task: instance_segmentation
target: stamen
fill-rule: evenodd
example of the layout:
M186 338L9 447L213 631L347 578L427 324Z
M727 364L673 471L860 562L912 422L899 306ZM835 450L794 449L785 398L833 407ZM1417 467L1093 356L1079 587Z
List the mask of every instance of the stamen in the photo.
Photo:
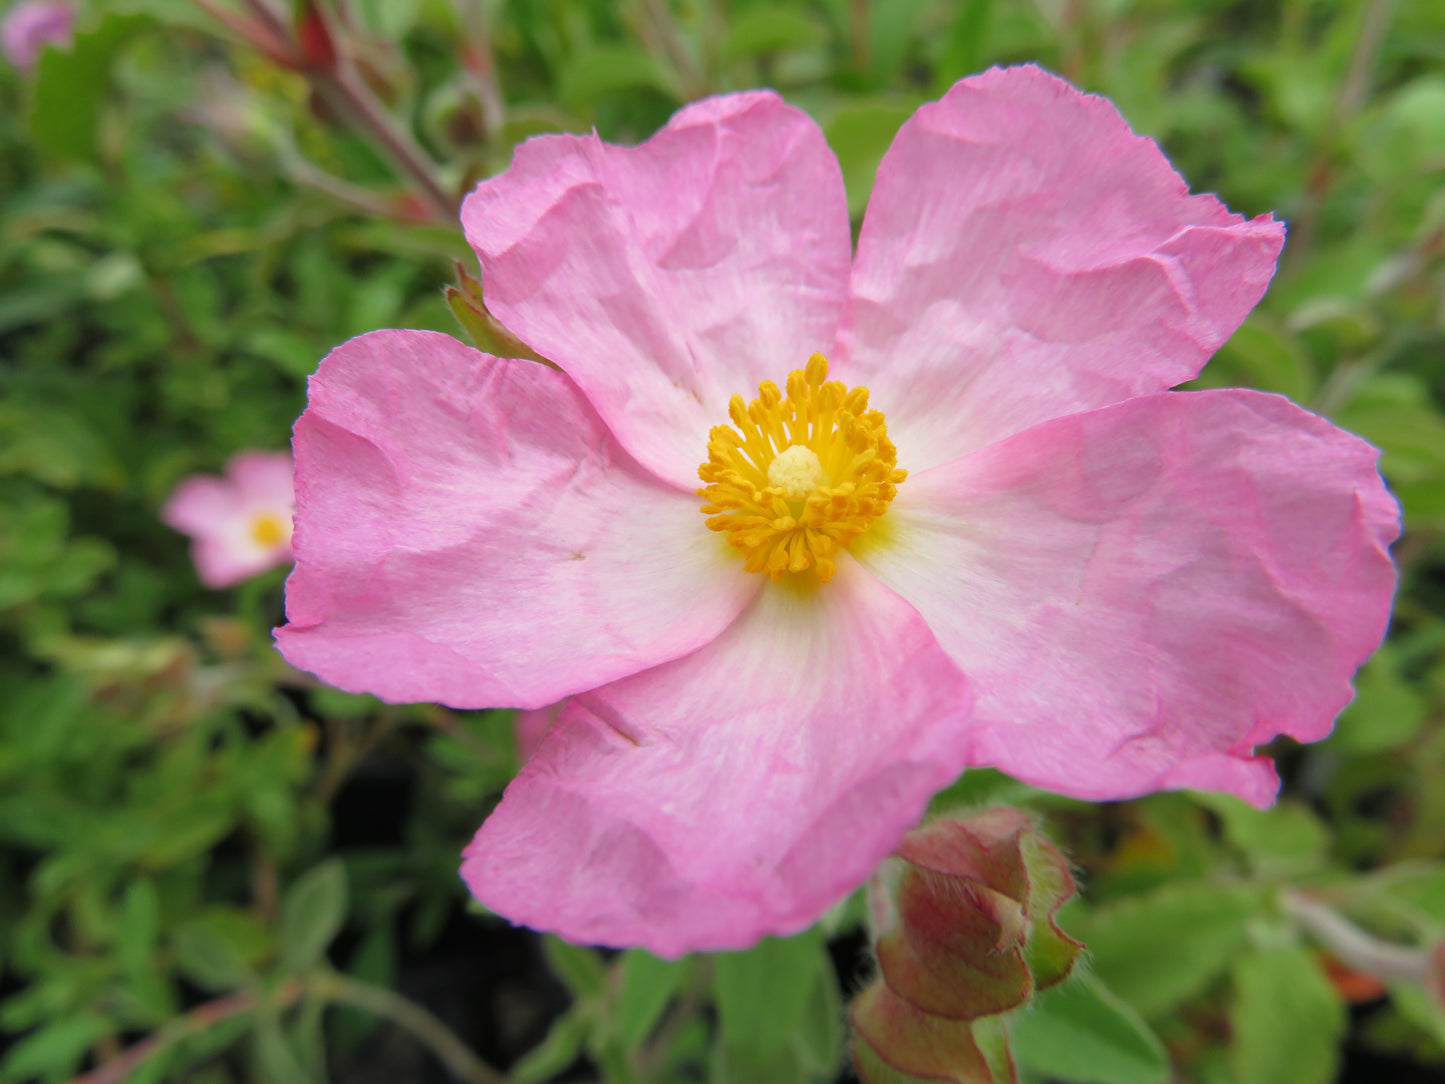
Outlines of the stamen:
M822 583L836 574L836 549L847 546L885 512L908 473L896 467L897 451L887 436L884 414L868 409L869 389L827 381L828 364L821 354L813 354L804 369L792 371L785 382L786 395L771 381L759 385L759 397L748 404L735 394L728 405L733 426L714 426L708 443L708 459L698 469L705 488L698 490L708 529L727 532L730 543L743 552L745 569L779 579L785 572L800 573L813 569Z
M276 546L288 539L290 535L290 524L283 521L280 516L270 512L253 515L250 524L251 540L259 546L268 548Z

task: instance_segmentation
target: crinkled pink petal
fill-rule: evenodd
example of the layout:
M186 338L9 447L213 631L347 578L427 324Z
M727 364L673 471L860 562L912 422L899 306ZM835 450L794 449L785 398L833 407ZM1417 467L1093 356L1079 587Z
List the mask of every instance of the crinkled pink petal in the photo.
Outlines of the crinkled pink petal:
M681 488L694 489L710 426L725 423L731 394L754 395L761 379L779 380L832 343L846 287L852 249L840 168L815 123L768 91L712 98L680 110L660 132L638 147L612 146L594 137L539 136L518 147L509 170L480 184L463 205L461 222L480 259L487 306L512 332L569 373L624 447L646 466Z
M283 452L248 451L237 454L226 466L226 475L235 485L242 499L256 507L291 507L294 503L294 468L291 456Z
M971 696L965 679L945 656L915 611L845 557L833 582L806 594L780 583L762 590L751 608L714 642L683 659L573 699L467 850L462 873L477 899L513 921L588 943L644 946L661 955L745 947L764 934L790 934L807 926L870 873L916 822L933 792L953 779L962 765Z
M519 711L515 713L514 724L518 762L525 764L540 746L542 741L566 704L565 700L536 709Z
M701 524L697 498L664 486L627 456L568 378L535 362L495 359L436 332L379 331L352 340L330 353L310 381L310 405L296 425L297 566L287 583L287 625L278 631L278 646L289 661L348 691L367 691L391 701L434 700L460 707L542 705L685 654L712 640L744 607L759 585Z
M881 527L853 548L860 561L920 610L942 645L973 682L977 698L971 764L996 766L1028 782L1086 799L1114 799L1178 785L1228 790L1257 805L1269 804L1278 785L1271 765L1252 751L1278 734L1318 741L1351 697L1350 677L1383 637L1396 576L1387 548L1398 532L1398 509L1376 471L1377 450L1280 397L1240 390L1156 395L1043 423L952 464L907 479Z
M837 350L836 376L872 387L875 406L886 412L901 466L915 472L945 462L1038 422L1165 389L1192 378L1264 294L1283 242L1283 226L1267 216L1247 222L1207 195L1192 196L1153 141L1133 134L1114 106L1032 66L996 70L960 82L941 100L921 107L901 129L881 165L864 221Z

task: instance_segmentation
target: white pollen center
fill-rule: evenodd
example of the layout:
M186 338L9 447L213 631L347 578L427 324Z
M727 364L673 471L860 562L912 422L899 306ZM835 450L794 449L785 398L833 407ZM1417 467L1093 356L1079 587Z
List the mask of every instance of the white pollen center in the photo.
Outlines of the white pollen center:
M782 490L785 500L798 501L808 496L823 481L823 469L818 455L805 445L794 444L779 453L768 466L767 477L769 485Z

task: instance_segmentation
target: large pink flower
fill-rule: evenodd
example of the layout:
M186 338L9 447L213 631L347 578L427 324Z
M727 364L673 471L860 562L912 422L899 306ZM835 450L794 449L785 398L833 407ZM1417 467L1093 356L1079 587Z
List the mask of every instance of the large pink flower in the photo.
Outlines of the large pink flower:
M162 508L163 521L193 538L192 557L202 582L213 589L231 586L292 559L293 467L291 456L283 452L248 451L237 454L227 464L224 476L194 475L181 481Z
M1271 764L1252 750L1280 733L1315 741L1350 697L1350 675L1382 638L1395 577L1387 551L1398 521L1369 446L1280 397L1249 391L1168 392L1195 375L1264 293L1284 237L1270 217L1247 221L1186 188L1152 141L1135 136L1110 104L1029 66L966 79L903 126L880 168L855 256L839 168L814 122L767 91L692 104L638 148L561 135L532 140L468 198L461 215L496 316L560 369L484 355L440 334L384 330L344 343L321 364L297 428L297 560L279 645L289 660L346 689L467 706L566 704L467 852L462 873L480 901L513 920L587 942L645 945L664 954L733 947L806 926L890 852L936 791L967 765L991 765L1056 791L1099 800L1182 786L1219 788L1266 805L1278 786Z

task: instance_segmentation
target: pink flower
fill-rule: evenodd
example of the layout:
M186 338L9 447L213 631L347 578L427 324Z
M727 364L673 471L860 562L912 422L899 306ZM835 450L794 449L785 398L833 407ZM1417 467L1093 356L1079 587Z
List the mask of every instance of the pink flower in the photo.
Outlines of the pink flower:
M232 457L223 476L195 475L181 481L162 508L162 521L193 538L192 557L202 582L213 589L231 586L292 559L291 541L294 504L292 458L286 453L247 451Z
M1153 142L1133 135L1111 104L1027 66L967 78L904 125L881 166L854 256L840 170L815 123L768 91L729 95L692 104L638 148L564 135L533 139L465 201L461 221L481 261L488 305L505 326L563 370L484 355L438 333L381 330L347 342L321 363L297 428L298 556L278 645L290 661L343 688L392 699L537 708L570 698L466 853L462 875L481 902L512 920L586 942L645 945L661 954L734 947L805 927L892 851L934 793L969 765L994 765L1026 781L1093 800L1186 786L1222 789L1267 805L1278 777L1254 748L1281 733L1316 741L1351 695L1350 677L1383 636L1395 575L1387 550L1398 514L1376 471L1374 449L1280 397L1242 390L1177 393L1264 294L1284 238L1281 223L1232 215L1211 196L1191 196Z
M7 10L0 24L0 46L11 63L21 71L28 72L33 68L43 48L50 43L65 49L71 43L76 10L74 4L61 0L23 0Z

